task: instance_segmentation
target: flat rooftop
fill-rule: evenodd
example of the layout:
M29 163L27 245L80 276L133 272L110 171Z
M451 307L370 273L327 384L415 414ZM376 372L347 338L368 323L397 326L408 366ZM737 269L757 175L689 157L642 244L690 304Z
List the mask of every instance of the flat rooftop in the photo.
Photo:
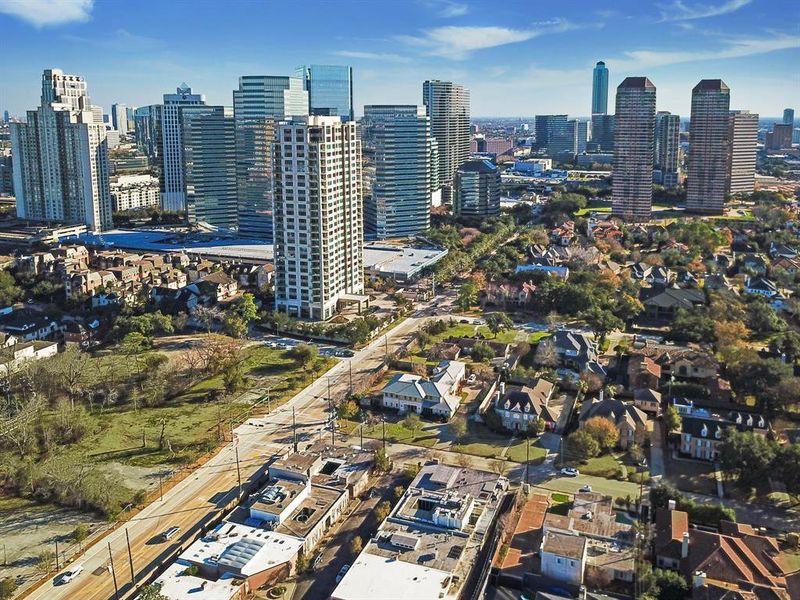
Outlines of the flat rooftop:
M276 527L275 531L289 536L306 537L309 533L321 520L327 516L331 508L346 490L335 490L317 486L312 486L309 494L297 507L294 511L290 514Z
M398 244L383 242L370 242L364 244L364 267L366 272L377 275L383 274L403 278L411 278L425 268L435 264L446 256L449 251L445 249L434 247L412 247Z
M242 578L227 573L215 581L196 576L183 575L186 569L192 564L179 558L167 567L167 568L156 581L161 584L160 593L170 599L175 600L189 598L197 598L201 600L231 600L240 598Z
M252 496L253 500L250 507L268 515L280 516L284 510L295 498L306 490L306 483L302 481L285 479L273 479L255 494Z
M414 480L409 487L430 491L454 491L463 496L468 494L479 501L490 502L493 494L503 492L507 487L509 482L503 477L493 473L443 464L427 464L422 467Z
M431 567L407 562L390 557L361 553L330 597L335 600L403 600L407 599L422 600L439 600L450 585L451 574Z

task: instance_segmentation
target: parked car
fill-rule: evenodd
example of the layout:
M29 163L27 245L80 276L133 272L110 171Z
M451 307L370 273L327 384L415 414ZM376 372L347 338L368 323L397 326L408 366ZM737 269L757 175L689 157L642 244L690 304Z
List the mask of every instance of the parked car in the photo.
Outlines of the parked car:
M569 467L565 467L560 470L560 474L563 476L570 477L575 477L579 475L580 474L578 469L573 468Z
M467 381L469 384L473 384L476 382L477 378L475 374L471 374L468 378Z
M167 541L176 535L180 530L180 528L176 526L172 526L165 530L161 535L162 541Z
M69 583L81 574L84 568L82 564L78 564L71 567L61 575L58 581L59 585L67 584Z
M349 570L350 566L349 564L344 564L341 568L339 572L336 577L336 583L339 584L347 572Z
M587 484L579 488L579 492L592 492L592 486Z

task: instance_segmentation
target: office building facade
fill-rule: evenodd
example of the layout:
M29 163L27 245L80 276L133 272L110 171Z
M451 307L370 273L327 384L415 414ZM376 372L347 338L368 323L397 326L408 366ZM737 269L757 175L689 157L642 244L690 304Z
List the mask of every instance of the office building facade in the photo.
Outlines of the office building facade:
M656 115L654 145L654 182L669 188L678 187L680 180L680 117L665 111L658 111Z
M729 121L730 117L730 89L721 79L708 79L700 81L692 91L686 210L690 212L705 214L722 214L728 188Z
M793 126L794 122L794 115L795 117L794 109L790 108L785 108L783 112L783 119L781 123L791 125Z
M649 220L651 213L656 101L656 88L647 77L628 77L618 86L616 96L614 160L613 164L612 213L623 220L631 222L640 222Z
M177 89L175 94L165 94L160 112L160 126L162 139L160 163L162 167L162 209L168 211L186 211L186 199L182 151L183 144L182 133L182 110L187 107L205 105L205 97L200 94L194 94L189 86L184 83Z
M273 168L272 163L276 121L308 115L309 95L301 78L281 76L242 76L239 80L239 88L233 92L234 114L236 125L236 160L239 232L242 236L272 241L273 233L272 213L273 209Z
M766 132L765 147L766 151L773 151L777 152L791 148L792 144L793 128L791 124L779 124L777 123L772 126L772 131Z
M364 226L366 235L380 239L407 237L418 235L430 227L430 209L434 192L438 190L437 144L430 132L430 123L424 107L415 105L366 105L361 125L364 153L370 161L370 185L366 188L364 200Z
M310 116L305 118L277 124L274 167L275 195L274 221L275 227L275 285L276 309L298 318L326 321L336 313L339 303L363 293L363 227L361 146L355 121L343 122L337 117Z
M431 133L437 143L439 162L439 182L442 187L442 202L451 202L453 182L456 169L469 158L470 148L470 91L464 87L450 82L435 80L428 80L423 83L423 101L430 121Z
M598 114L607 115L608 95L608 81L609 73L603 61L598 61L593 70L592 101L592 115Z
M41 107L27 113L27 123L10 123L14 185L16 199L17 215L23 219L85 225L95 232L112 227L112 207L109 186L108 151L105 126L91 103L83 76L64 74L60 69L46 69L42 78Z
M587 144L587 150L594 152L613 152L614 147L615 115L607 115L597 114L591 116L591 136L590 140Z
M136 108L134 112L134 135L137 148L148 157L151 165L157 166L159 173L163 170L161 162L163 138L161 129L161 125L163 105L155 104Z
M730 143L728 163L728 194L751 194L754 190L754 186L759 115L746 110L730 111L729 120L729 137Z
M187 220L191 223L205 223L215 227L229 229L237 226L235 127L232 109L220 106L199 105L184 107L181 111L182 153Z
M354 120L353 99L353 71L351 67L338 65L311 65L298 67L295 74L303 80L305 89L308 93L308 114L324 116L339 116L343 121Z
M112 125L115 130L119 132L120 136L126 136L128 132L128 107L124 104L112 104L111 111Z
M456 215L476 218L496 216L500 214L500 173L496 165L488 160L471 160L462 164L456 172L454 190L453 211Z

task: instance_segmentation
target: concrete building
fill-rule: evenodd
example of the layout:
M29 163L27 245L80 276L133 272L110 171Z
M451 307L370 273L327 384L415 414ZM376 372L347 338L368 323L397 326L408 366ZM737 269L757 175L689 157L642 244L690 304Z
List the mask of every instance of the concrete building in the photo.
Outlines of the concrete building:
M722 214L728 189L727 178L728 169L730 104L730 89L721 79L709 79L700 81L693 89L692 94L686 211L704 214Z
M193 93L190 87L183 83L177 89L175 94L163 94L163 104L155 116L159 121L161 136L161 155L160 162L162 169L162 209L170 211L186 211L186 193L184 175L182 122L182 112L184 108L192 106L205 105L205 96Z
M232 228L237 226L236 159L235 146L235 126L232 109L220 106L192 106L181 109L181 121L183 172L185 184L185 198L187 217L190 223L204 223L221 228Z
M603 61L598 61L593 70L592 105L591 115L600 114L604 115L607 114L608 94L608 82L609 72Z
M456 169L469 158L470 148L470 91L466 88L448 81L428 80L423 83L423 100L430 122L431 132L437 143L439 160L439 182L442 187L442 202L452 202L453 181Z
M789 124L777 124L773 124L772 131L766 132L765 147L766 151L773 151L777 152L791 148L792 144L792 139L793 127Z
M370 182L365 193L364 204L364 227L367 234L378 239L406 237L418 235L430 227L430 209L434 194L439 194L438 146L430 131L430 121L423 106L412 105L366 105L364 109L364 117L361 123L365 154L370 160Z
M323 116L338 116L344 121L354 121L353 98L353 74L352 67L337 65L311 65L298 67L295 74L304 81L304 88L308 93L308 114Z
M680 163L679 159L680 143L680 117L665 111L656 112L654 163L654 182L671 189L679 185L680 179Z
M113 104L111 108L112 127L122 136L126 136L128 132L128 115L127 117L128 110L126 104Z
M756 156L759 115L746 110L730 111L729 120L729 134L730 146L728 162L728 194L751 194L754 190L754 186L756 163Z
M238 202L238 226L242 236L272 241L273 237L273 168L272 164L276 122L308 115L308 93L303 87L303 79L297 77L275 76L241 76L239 80L239 88L233 92L236 133L236 171Z
M655 124L656 88L647 77L628 77L618 86L616 98L612 200L612 211L615 216L627 221L639 222L649 220L651 211L652 199Z
M90 230L99 231L111 227L111 201L108 176L108 150L105 125L98 119L87 92L87 84L82 76L64 74L60 69L46 69L42 77L41 107L27 113L27 123L10 123L13 166L13 175L17 214L22 219L37 221L52 221L71 224L85 224Z
M279 124L275 149L275 226L276 308L295 317L324 321L336 313L339 302L361 302L363 298L363 232L361 142L354 122L343 123L338 117L311 117Z
M453 202L453 213L462 216L481 218L499 215L500 211L500 197L501 177L497 166L488 160L472 160L462 163L456 171L453 189L454 193Z
M160 207L160 185L157 177L147 174L140 175L122 175L111 178L110 187L113 209L116 212L148 207Z

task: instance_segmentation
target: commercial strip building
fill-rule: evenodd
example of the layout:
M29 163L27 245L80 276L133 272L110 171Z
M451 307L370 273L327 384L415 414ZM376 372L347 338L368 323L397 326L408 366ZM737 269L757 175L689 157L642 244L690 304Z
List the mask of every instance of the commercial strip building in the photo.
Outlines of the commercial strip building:
M436 247L416 247L398 244L392 244L385 242L369 242L364 244L363 258L365 275L370 278L390 279L397 282L402 283L413 281L426 269L436 264L448 254L448 250Z
M330 597L336 600L370 600L386 596L387 590L391 590L391 597L421 600L455 599L459 597L493 528L508 487L508 479L493 473L431 462L424 465L390 514L380 526L378 532L366 545Z
M109 185L108 147L105 126L102 120L102 109L91 104L84 77L66 74L58 69L46 69L42 77L41 107L27 113L27 123L10 123L13 169L13 184L16 197L17 216L23 219L70 224L83 224L93 231L101 231L110 227L112 207Z

